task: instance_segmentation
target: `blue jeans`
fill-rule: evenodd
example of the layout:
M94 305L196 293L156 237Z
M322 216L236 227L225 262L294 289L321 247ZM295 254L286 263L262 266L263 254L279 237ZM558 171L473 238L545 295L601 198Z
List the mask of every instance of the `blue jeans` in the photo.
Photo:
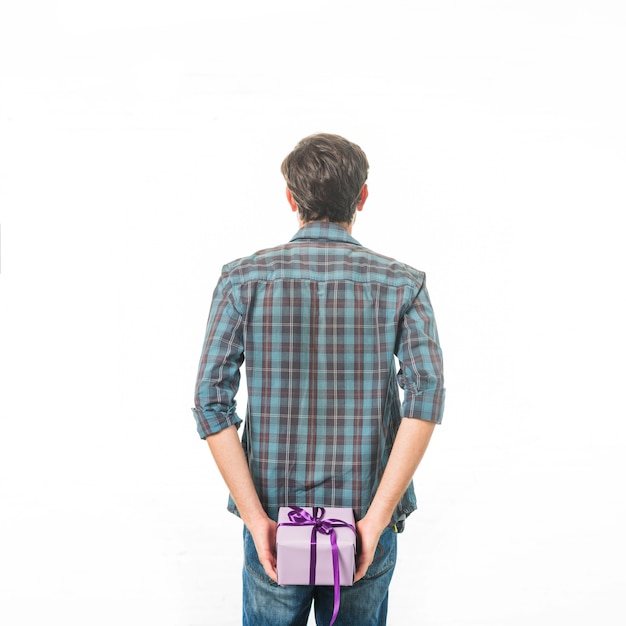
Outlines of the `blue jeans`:
M300 586L290 585L282 587L273 582L265 573L258 559L253 539L248 530L244 527L243 609L243 626L305 626L313 603L317 625L329 625L333 613L334 595L332 586ZM381 535L374 559L364 578L351 587L341 587L340 609L334 626L384 626L386 622L388 601L388 590L395 566L397 549L397 534L389 527Z

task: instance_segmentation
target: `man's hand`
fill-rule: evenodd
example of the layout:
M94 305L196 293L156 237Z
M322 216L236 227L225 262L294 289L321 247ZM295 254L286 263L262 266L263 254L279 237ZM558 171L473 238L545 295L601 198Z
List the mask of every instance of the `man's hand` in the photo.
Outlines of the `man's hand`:
M363 519L356 523L357 537L357 547L358 545L356 568L354 582L358 581L366 574L367 570L373 561L380 536L386 526L370 521L366 515Z
M247 462L235 426L231 426L206 438L209 448L237 506L240 516L251 534L255 544L259 559L269 577L277 583L276 562L276 536L277 524L268 517L260 502L249 471Z
M277 523L266 516L252 522L248 522L247 526L253 538L257 552L258 558L266 573L274 582L277 582L276 557L276 539Z
M400 498L405 491L428 446L435 424L418 419L404 418L401 422L386 468L374 498L366 514L357 524L357 537L359 544L355 582L364 576L374 557L379 538L383 531L390 522L394 510Z

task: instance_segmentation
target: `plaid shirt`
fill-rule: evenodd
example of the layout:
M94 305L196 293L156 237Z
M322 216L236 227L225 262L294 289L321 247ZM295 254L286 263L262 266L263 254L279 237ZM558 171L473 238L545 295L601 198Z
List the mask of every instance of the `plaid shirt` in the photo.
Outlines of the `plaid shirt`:
M245 356L248 402L242 441L259 498L270 517L276 520L279 506L328 506L353 508L358 520L365 515L376 491L402 417L441 422L444 402L442 360L434 317L422 272L363 248L344 228L334 223L316 222L305 225L289 243L225 265L214 294L197 377L194 414L202 439L242 420L237 416L235 397L240 381L240 369ZM412 484L398 505L392 521L400 521L417 507ZM232 499L228 509L237 514ZM395 356L401 366L397 374ZM398 386L404 390L402 402Z

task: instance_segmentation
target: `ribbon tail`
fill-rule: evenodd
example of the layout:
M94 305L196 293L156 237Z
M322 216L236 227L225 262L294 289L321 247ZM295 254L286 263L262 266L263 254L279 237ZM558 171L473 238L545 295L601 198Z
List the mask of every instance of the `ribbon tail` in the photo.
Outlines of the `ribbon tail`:
M337 617L340 605L340 582L339 559L336 535L335 531L333 530L330 535L333 567L334 585L334 608L332 618L330 622L330 626L333 625Z
M317 545L317 530L315 526L313 526L311 535L310 548L310 560L309 585L315 585L316 575L316 567Z

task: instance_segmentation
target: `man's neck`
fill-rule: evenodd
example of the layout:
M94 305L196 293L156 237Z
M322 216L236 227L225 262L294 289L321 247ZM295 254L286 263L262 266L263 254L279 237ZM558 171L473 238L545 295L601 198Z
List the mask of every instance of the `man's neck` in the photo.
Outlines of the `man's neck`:
M306 222L299 220L299 224L300 228L313 223L317 222L332 223L342 227L350 234L352 234L352 229L353 223L345 223L331 222L327 220L317 220Z

